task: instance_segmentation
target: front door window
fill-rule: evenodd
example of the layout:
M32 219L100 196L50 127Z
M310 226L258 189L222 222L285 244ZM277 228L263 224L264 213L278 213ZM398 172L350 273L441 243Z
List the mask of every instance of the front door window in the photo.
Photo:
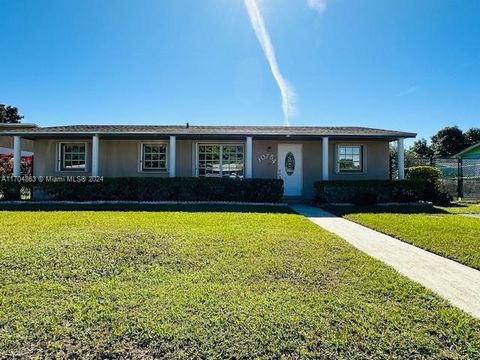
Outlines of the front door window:
M285 169L286 173L288 176L292 176L295 170L295 158L293 153L292 152L288 152L286 155L285 160Z

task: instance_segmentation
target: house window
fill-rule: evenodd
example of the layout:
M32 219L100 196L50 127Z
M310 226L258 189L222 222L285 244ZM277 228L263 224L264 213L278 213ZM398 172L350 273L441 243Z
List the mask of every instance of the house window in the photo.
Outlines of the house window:
M166 171L167 167L167 144L142 144L142 171Z
M244 174L244 144L198 144L198 177L220 177L243 178Z
M61 143L60 146L60 159L61 163L60 169L63 171L86 171L86 143Z
M338 145L338 151L337 164L338 172L363 172L363 146L359 145Z

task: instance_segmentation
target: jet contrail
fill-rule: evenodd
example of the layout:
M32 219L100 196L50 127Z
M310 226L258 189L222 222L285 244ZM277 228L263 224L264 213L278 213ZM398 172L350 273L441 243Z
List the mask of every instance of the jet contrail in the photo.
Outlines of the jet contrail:
M295 113L294 102L295 94L282 75L277 62L274 49L269 35L266 29L265 22L257 3L256 0L244 0L246 8L248 12L252 26L260 43L269 64L273 76L279 87L282 99L282 106L285 119L285 125L290 126L290 117Z

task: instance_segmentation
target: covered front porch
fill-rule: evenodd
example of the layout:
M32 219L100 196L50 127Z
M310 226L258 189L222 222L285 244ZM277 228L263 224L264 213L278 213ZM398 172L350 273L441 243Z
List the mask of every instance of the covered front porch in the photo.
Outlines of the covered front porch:
M22 140L33 141L35 157L34 176L75 176L79 175L97 177L225 177L243 179L281 179L285 182L285 195L309 197L313 194L313 182L321 180L390 180L390 143L398 142L398 179L404 179L404 138L415 137L415 133L357 127L283 127L261 126L186 126L154 125L91 125L40 127L0 132L0 136L7 136L13 138L15 176L21 175L20 156L22 149Z
M397 142L398 150L398 179L404 179L404 138L388 139L327 136L320 137L211 135L207 136L189 135L176 135L134 134L124 135L99 133L87 134L76 133L44 136L28 136L35 144L36 163L34 176L65 176L81 174L96 177L231 177L248 179L253 178L282 178L285 182L285 195L290 196L310 196L310 190L314 181L321 180L331 180L386 179L390 178L389 167L389 144L392 140ZM22 135L14 135L14 176L21 176L20 156L22 149Z

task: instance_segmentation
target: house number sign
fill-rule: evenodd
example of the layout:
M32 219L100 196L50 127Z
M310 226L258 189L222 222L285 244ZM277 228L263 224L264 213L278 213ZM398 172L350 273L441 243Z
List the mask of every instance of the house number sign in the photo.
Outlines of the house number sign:
M271 164L276 164L276 159L274 155L275 154L269 153L263 153L265 154L261 154L258 159L259 163L261 163L267 161Z
M286 155L285 160L285 170L288 176L289 176L293 175L295 168L295 160L294 156L292 152L288 152Z

